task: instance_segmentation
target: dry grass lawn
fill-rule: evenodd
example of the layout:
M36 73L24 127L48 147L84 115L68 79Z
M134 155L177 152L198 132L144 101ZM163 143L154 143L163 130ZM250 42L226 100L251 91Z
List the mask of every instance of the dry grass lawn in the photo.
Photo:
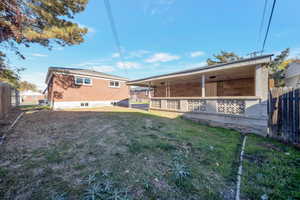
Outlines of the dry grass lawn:
M184 120L174 113L152 112L146 112L132 109L107 107L96 109L60 111L35 111L25 114L0 148L0 199L57 199L150 199L232 199L234 195L237 164L241 140L240 134L234 131L224 129L208 127ZM244 199L251 199L258 196L250 196L251 191L259 191L261 196L266 192L257 190L247 185L247 190L243 190ZM284 151L296 156L300 154L287 146ZM248 173L258 173L249 167ZM274 143L265 139L261 139L265 143ZM253 149L249 148L249 156ZM268 195L270 190L265 190Z

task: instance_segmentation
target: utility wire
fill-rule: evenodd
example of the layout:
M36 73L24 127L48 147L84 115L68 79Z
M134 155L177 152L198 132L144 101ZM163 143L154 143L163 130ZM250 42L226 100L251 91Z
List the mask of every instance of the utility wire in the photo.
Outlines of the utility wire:
M266 11L268 0L265 0L264 3L264 7L261 21L259 29L259 32L258 43L260 43L262 34L263 27L265 19Z
M273 16L274 11L276 3L276 0L273 0L273 3L271 13L269 18L267 30L265 35L263 43L262 50L261 52L264 52L265 44L268 36L271 23Z
M104 4L107 12L107 14L110 24L113 35L119 56L121 60L121 63L126 73L127 73L127 70L125 65L124 58L120 42L117 30L115 24L115 23L112 12L111 7L109 0L104 0Z

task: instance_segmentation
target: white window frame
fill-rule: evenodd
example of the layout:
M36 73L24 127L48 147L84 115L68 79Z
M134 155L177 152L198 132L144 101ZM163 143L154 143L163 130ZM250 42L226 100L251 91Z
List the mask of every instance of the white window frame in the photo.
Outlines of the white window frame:
M92 84L92 78L88 77L79 76L75 76L75 80L74 80L76 85L84 85L91 86ZM81 83L77 83L77 79L80 78L84 81ZM90 84L86 84L85 81L85 79L90 79Z
M110 85L107 85L111 88L120 88L121 84L120 81L112 80L110 80L108 84ZM118 84L118 86L115 86L116 81ZM112 87L111 82L113 82L114 83Z

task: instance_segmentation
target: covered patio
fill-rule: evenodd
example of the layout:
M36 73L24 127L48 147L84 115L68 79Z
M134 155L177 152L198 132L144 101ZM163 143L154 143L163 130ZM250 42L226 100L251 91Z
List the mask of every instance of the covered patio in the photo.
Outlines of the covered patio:
M268 85L268 71L266 66L271 60L271 55L265 55L222 64L208 66L172 73L155 76L127 82L131 86L137 86L150 87L154 89L154 95L150 97L150 109L180 112L186 117L198 121L216 124L241 130L245 132L262 132L266 133L267 125L267 111Z

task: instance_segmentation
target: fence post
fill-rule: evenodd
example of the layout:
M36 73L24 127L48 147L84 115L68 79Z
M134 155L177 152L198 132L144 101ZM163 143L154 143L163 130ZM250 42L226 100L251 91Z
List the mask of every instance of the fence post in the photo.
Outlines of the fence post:
M3 99L3 95L4 97L3 92L4 88L2 83L0 83L0 118L1 120L4 116L4 107L3 104L4 106Z
M300 103L300 88L299 88L295 90L295 121L294 119L295 123L295 138L294 142L297 144L299 144L300 142L300 121L299 123L300 117L300 105L299 107Z

